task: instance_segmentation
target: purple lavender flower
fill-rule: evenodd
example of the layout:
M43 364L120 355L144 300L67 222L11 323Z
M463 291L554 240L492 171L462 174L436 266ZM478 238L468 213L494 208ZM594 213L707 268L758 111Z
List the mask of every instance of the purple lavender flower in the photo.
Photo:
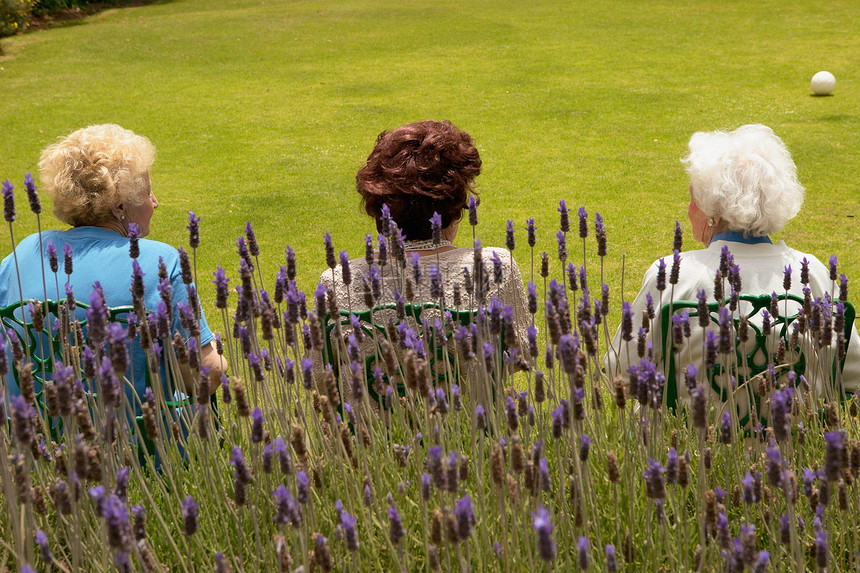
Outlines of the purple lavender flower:
M541 491L546 491L548 492L552 490L552 481L547 460L545 457L541 457L538 463L538 473Z
M264 417L262 412L259 407L256 407L252 413L252 419L251 442L254 443L258 443L262 442L264 435Z
M564 232L560 231L557 234L558 252L558 256L559 260L563 263L566 261L567 257L566 240L566 236Z
M15 221L16 215L14 200L14 195L13 191L14 187L8 179L2 183L2 195L4 199L4 217L7 222L11 223Z
M614 573L618 571L618 563L617 558L616 551L613 545L607 545L605 550L606 554L606 568L609 573Z
M442 219L439 213L434 211L434 212L430 219L431 233L431 239L433 244L437 246L441 243L441 239Z
M465 541L469 537L476 522L476 519L472 502L469 496L465 495L457 501L454 509L454 513L457 521L457 532L460 541Z
M297 482L297 498L300 504L307 504L309 500L309 495L310 477L303 471L299 471L296 476Z
M720 430L721 440L723 444L731 444L732 440L732 421L730 413L726 410L721 417Z
M290 523L296 528L300 527L302 522L302 515L300 506L292 496L289 490L282 484L271 493L275 499L276 509L274 520L276 523L285 524Z
M47 244L46 250L49 260L49 265L52 272L54 273L58 272L58 258L57 249L55 244L53 240L49 240Z
M50 565L53 560L53 556L49 544L48 538L44 531L38 528L35 534L35 542L39 549L41 559L46 565Z
M785 291L789 291L791 287L792 269L790 265L784 266L784 275L783 286Z
M579 234L580 238L585 239L588 235L587 213L584 207L580 207L578 211L579 223Z
M558 211L560 214L560 230L563 234L569 232L570 228L569 215L570 209L568 209L564 200L560 200L559 205Z
M193 535L198 529L198 514L199 504L195 502L193 496L189 495L188 497L181 500L183 520L184 527L183 531L186 536Z
M514 224L512 220L508 219L506 226L506 248L510 251L514 250L516 242L515 243Z
M200 218L195 215L193 211L189 211L189 223L186 227L189 232L189 246L193 249L198 248L200 243L199 228Z
M793 394L793 390L790 386L775 392L772 399L772 426L774 430L774 436L778 442L784 442L790 438L790 414Z
M251 474L244 457L242 450L237 446L233 446L230 462L234 469L234 501L237 505L241 506L245 504L247 500L246 495L246 489L252 478Z
M782 466L783 460L779 449L772 440L770 445L766 447L767 461L767 473L770 484L775 487L782 485Z
M669 283L673 285L677 284L679 280L679 274L681 261L680 252L676 250L673 254L673 261L670 273Z
M24 181L25 189L27 193L30 205L31 211L35 214L39 215L42 210L34 179L29 171L25 175Z
M747 504L752 504L758 501L755 491L755 480L752 474L748 470L741 482L743 490L743 501Z
M329 269L334 269L337 265L337 261L335 256L335 252L331 237L329 233L325 231L324 239L324 243L326 255L326 263Z
M583 434L581 438L579 455L580 459L585 464L588 460L590 450L590 446L594 441L588 436Z
M680 223L676 219L676 224L674 232L673 243L673 250L678 252L682 251L683 237L683 233L682 228Z
M679 462L678 455L674 447L670 447L667 457L666 472L666 482L671 485L677 483L678 479L678 466Z
M20 447L25 448L30 445L34 438L34 433L31 420L35 409L27 403L23 397L19 396L12 396L10 400L12 412L12 423L15 437Z
M646 484L646 495L653 499L665 499L666 495L665 485L663 479L664 468L655 460L648 458L648 467L643 474Z
M469 223L473 228L478 224L477 209L478 203L477 199L474 195L470 195L468 202Z
M129 223L128 229L129 249L129 255L131 259L136 259L140 256L139 239L140 237L138 224L134 223Z
M578 552L578 562L581 569L584 570L588 569L589 565L588 551L589 549L589 543L587 538L583 536L580 536L577 544Z
M605 225L602 217L599 213L595 213L595 235L598 247L597 252L598 256L603 257L607 255L607 239Z
M483 430L486 429L486 417L485 410L481 404L478 404L476 407L475 417L476 425L479 430Z
M657 268L656 287L658 291L662 291L666 289L666 265L665 260L662 258L657 261Z
M847 277L844 273L840 275L839 284L839 300L843 302L847 301L848 297L848 281Z
M815 539L814 542L816 563L819 569L823 570L827 569L829 549L828 544L828 536L826 532L822 530L817 530L814 535Z
M124 502L115 495L110 495L103 500L101 506L101 513L105 520L108 536L108 542L110 546L116 549L125 547L128 539L129 527L129 512Z
M758 554L754 566L753 573L764 573L767 571L770 561L770 556L768 550L761 550Z
M824 474L828 481L835 481L839 479L842 463L844 446L842 433L838 431L824 433L825 442L826 446L824 464Z
M538 546L541 559L546 562L550 562L555 558L556 552L556 546L551 536L553 528L548 510L542 504L536 512L532 513L533 525L538 538Z
M65 243L63 247L64 261L64 273L67 275L71 275L73 271L72 249L70 243Z
M359 548L359 543L356 525L357 521L357 517L353 517L346 511L344 510L340 512L339 519L340 523L339 524L343 532L345 542L348 550L355 553Z
M394 545L398 545L403 537L407 533L403 526L401 518L396 507L392 501L388 509L389 517L389 538Z
M532 248L536 245L536 234L535 221L533 217L527 220L526 230L527 228L527 241L528 245Z
M809 285L809 261L804 257L801 262L801 275L800 280L803 285Z

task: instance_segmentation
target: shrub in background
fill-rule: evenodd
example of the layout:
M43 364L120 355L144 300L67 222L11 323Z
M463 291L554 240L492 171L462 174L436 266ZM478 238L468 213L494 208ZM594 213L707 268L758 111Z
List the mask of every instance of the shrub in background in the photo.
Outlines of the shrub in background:
M0 37L8 36L26 30L28 21L34 6L36 0L0 0Z

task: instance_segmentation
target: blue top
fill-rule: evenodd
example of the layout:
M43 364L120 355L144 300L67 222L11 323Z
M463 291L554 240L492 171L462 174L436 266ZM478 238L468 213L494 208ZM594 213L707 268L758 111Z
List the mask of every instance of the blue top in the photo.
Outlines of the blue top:
M48 242L53 241L57 249L59 260L59 294L54 276L50 269L47 254L43 252L47 298L53 300L66 300L65 285L67 277L64 273L63 246L68 243L72 250L73 271L69 279L76 300L89 305L93 282L100 281L108 307L132 305L131 283L132 263L129 253L129 239L114 231L95 227L84 226L62 231L42 231L42 248L47 248ZM9 254L0 265L0 309L23 299L44 299L39 234L33 234L22 240L15 249L20 273L21 291L19 289L13 254ZM137 260L144 274L145 304L150 313L155 311L160 300L158 289L158 259L163 259L172 288L174 309L171 333L178 331L187 338L180 324L176 305L180 302L188 304L187 288L182 281L179 255L176 249L164 243L140 238L139 243L140 254ZM135 390L142 397L148 370L145 354L136 339L131 346L131 371L126 373L129 380L133 380ZM200 327L201 332L200 343L204 346L214 339L201 310ZM129 396L131 404L140 412L133 397ZM17 391L13 381L9 389ZM86 317L79 308L80 319ZM7 378L7 383L11 382L11 373Z

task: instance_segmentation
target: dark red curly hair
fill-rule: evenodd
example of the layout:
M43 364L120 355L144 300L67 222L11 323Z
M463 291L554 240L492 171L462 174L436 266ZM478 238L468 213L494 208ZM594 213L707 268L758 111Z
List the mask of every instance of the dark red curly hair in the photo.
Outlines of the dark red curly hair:
M423 121L405 125L394 130L380 134L366 164L356 175L357 190L361 195L365 212L377 220L377 228L381 230L382 205L388 205L392 219L397 223L407 239L418 240L431 238L430 219L435 211L441 215L442 229L459 220L471 194L475 193L474 180L480 173L482 162L470 134L460 130L449 122Z

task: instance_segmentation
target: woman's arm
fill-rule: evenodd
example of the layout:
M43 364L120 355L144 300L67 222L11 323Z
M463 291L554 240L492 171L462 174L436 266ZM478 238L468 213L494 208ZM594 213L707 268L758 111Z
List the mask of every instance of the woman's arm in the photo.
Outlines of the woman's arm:
M215 342L214 340L201 348L201 366L209 368L209 391L211 395L217 390L220 385L220 379L227 372L228 364L225 358L217 353Z

